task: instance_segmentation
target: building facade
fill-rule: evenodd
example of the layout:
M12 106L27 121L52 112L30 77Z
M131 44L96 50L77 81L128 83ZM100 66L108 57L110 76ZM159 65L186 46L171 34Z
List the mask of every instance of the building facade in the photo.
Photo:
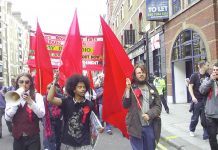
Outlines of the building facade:
M21 14L18 12L13 12L12 9L12 3L4 0L1 0L0 3L0 55L0 82L3 82L6 86L10 85L10 80L18 75L19 73L24 72L28 70L27 63L29 47L29 34L30 26L28 26L27 22L24 22L21 18Z
M185 85L184 79L190 76L192 73L197 71L197 63L202 60L208 61L211 65L215 62L217 62L218 38L218 0L173 0L171 4L172 14L169 20L164 25L165 34L164 32L166 55L166 61L168 96L168 101L175 103L184 103L189 101L187 94L187 89Z
M108 10L108 23L122 44L133 64L144 62L148 70L148 74L158 74L159 76L166 77L168 93L168 102L175 103L185 103L189 101L187 90L184 80L192 74L192 73L197 71L197 63L202 60L208 61L211 65L217 61L218 39L218 0L168 0L168 8L169 18L165 20L147 21L146 18L146 0L107 0ZM129 39L126 37L132 37Z

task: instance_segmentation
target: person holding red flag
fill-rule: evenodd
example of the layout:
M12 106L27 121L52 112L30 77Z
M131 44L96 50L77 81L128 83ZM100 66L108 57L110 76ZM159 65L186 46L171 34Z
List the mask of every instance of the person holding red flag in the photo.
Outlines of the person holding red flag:
M128 133L130 137L130 142L133 150L155 150L155 148L158 142L160 137L161 125L161 121L160 117L162 106L161 108L161 103L160 98L156 89L153 85L149 84L147 80L147 75L145 66L142 64L140 64L135 66L133 73L133 77L132 84L129 78L126 78L126 88L125 93L123 99L123 107L129 110L127 115L126 118L126 122Z
M91 130L90 132L91 125L90 116L92 112L95 112L94 104L90 101L85 99L85 93L90 89L90 85L89 80L88 78L82 75L76 74L72 75L67 81L65 87L68 94L68 95L69 96L62 98L55 97L55 86L54 86L57 82L58 76L60 76L56 73L54 79L55 77L55 79L51 85L50 89L48 93L47 100L51 103L60 107L63 113L64 124L62 136L62 145L63 149L72 150L92 150L91 141ZM99 132L103 132L103 128L99 128Z

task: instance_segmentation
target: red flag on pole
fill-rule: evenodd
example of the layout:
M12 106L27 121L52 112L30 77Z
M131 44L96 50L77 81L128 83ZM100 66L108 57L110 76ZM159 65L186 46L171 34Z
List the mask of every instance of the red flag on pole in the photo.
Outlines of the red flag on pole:
M92 72L91 71L87 71L87 75L90 81L90 88L93 89L94 89L94 85L93 81Z
M133 66L119 41L113 32L101 16L100 18L102 27L104 43L105 45L105 73L104 84L103 105L103 120L104 120L109 123L120 129L123 134L127 137L128 137L125 121L127 110L125 110L122 106L122 96L123 96L126 84L126 77L131 78L131 77L133 70Z
M37 25L35 41L35 57L36 71L35 82L35 86L38 92L44 95L46 93L47 89L47 85L51 82L52 82L53 78L53 71L50 59L49 53L47 49L45 40L39 24L37 20Z
M67 78L74 74L82 74L82 42L81 40L79 27L77 15L77 11L75 11L74 17L71 25L67 36L65 42L62 53L61 54L61 64L59 68L60 76L60 84L63 85Z

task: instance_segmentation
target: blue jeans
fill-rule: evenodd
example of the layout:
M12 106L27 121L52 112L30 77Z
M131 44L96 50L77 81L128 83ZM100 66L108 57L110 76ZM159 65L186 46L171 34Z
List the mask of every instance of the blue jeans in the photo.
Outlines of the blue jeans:
M99 106L99 118L100 122L103 122L102 115L102 104L98 104Z
M112 130L112 126L108 123L106 121L106 128L105 126L106 132L110 130Z
M142 129L142 137L140 138L135 137L131 136L130 137L130 143L132 147L133 150L155 150L155 140L154 131L152 125L148 125L150 126L143 126Z

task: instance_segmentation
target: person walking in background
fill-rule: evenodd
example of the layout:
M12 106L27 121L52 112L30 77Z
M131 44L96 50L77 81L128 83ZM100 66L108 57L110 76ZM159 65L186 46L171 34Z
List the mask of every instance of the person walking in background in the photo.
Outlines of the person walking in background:
M192 74L190 78L190 81L188 86L189 92L191 96L193 104L193 113L191 117L191 120L189 128L190 133L189 131L190 136L194 137L195 135L194 133L198 122L200 116L202 120L203 119L202 116L203 116L202 113L204 113L204 100L205 96L204 95L200 93L199 88L202 82L205 78L209 76L208 72L207 74L208 67L209 69L209 65L207 62L201 61L198 63L198 67L199 71L195 73ZM205 127L203 127L203 138L204 140L208 139L208 134Z
M64 123L64 125L62 137L62 145L63 149L72 150L90 150L92 149L91 142L91 134L90 127L91 129L90 116L92 111L95 112L94 104L90 101L85 99L85 94L90 88L89 79L86 77L82 75L74 75L69 78L68 79L65 85L66 92L68 93L68 97L61 98L55 97L55 88L57 87L53 86L57 83L58 77L58 73L56 73L54 79L53 83L52 83L49 91L48 94L47 100L51 103L60 107L63 113ZM103 131L102 127L99 131L99 132L103 132Z
M162 103L167 114L168 113L169 115L169 108L167 104L167 102L165 98L164 93L166 89L166 84L164 79L159 77L157 72L156 74L155 72L153 83L157 90L160 97Z
M202 94L206 94L207 96L205 108L206 121L208 134L209 136L209 141L211 149L212 150L218 150L217 136L218 126L218 63L215 63L213 67L213 71L209 78L205 79L201 85L199 89L201 93Z
M16 91L19 87L19 89L23 89L24 93L23 91L20 96L19 102L20 103L12 105L8 105L6 100L5 119L8 121L12 121L13 125L12 129L12 133L14 138L13 146L13 150L40 150L41 145L40 142L40 138L39 119L45 116L45 109L42 95L38 93L35 93L34 82L33 84L33 79L29 73L23 73L19 75L18 76L16 80Z
M103 127L104 125L104 121L102 117L103 101L103 82L104 82L102 78L101 80L97 80L96 84L95 82L96 86L96 90L95 88L96 92L97 96L96 95L96 99L99 109L98 107L99 111L99 118L102 124ZM105 129L107 134L111 135L113 134L112 130L112 126L108 123L106 121L106 125Z
M143 64L140 64L135 66L133 74L133 79L132 83L128 77L126 80L126 88L125 93L123 99L123 107L127 109L128 109L128 113L126 117L126 122L128 133L130 136L130 142L133 150L155 150L155 148L158 142L160 137L161 125L161 120L160 118L162 106L161 105L161 101L158 93L156 89L153 85L149 84L147 80L147 75L145 67Z
M16 80L17 79L13 78L11 80L11 86L8 87L7 91L15 91L16 85Z
M10 85L7 89L7 91L15 91L16 87L16 80L17 79L13 78L11 80L11 87ZM11 121L7 121L6 119L6 122L8 129L9 132L12 133L12 122Z
M61 142L61 137L62 121L61 117L62 117L61 109L57 106L50 104L47 100L47 94L42 98L44 98L45 108L45 116L43 119L43 125L44 129L43 136L43 141L44 149L47 150L60 150ZM64 97L63 96L63 94L61 92L60 87L57 83L56 86L56 96L60 98ZM47 87L47 93L50 89L51 85L50 83Z
M2 91L3 87L2 84L4 83L0 83L1 84L0 87L1 85L0 89L1 87L0 92L0 138L2 138L2 116L4 116L6 104L5 105L4 91Z

